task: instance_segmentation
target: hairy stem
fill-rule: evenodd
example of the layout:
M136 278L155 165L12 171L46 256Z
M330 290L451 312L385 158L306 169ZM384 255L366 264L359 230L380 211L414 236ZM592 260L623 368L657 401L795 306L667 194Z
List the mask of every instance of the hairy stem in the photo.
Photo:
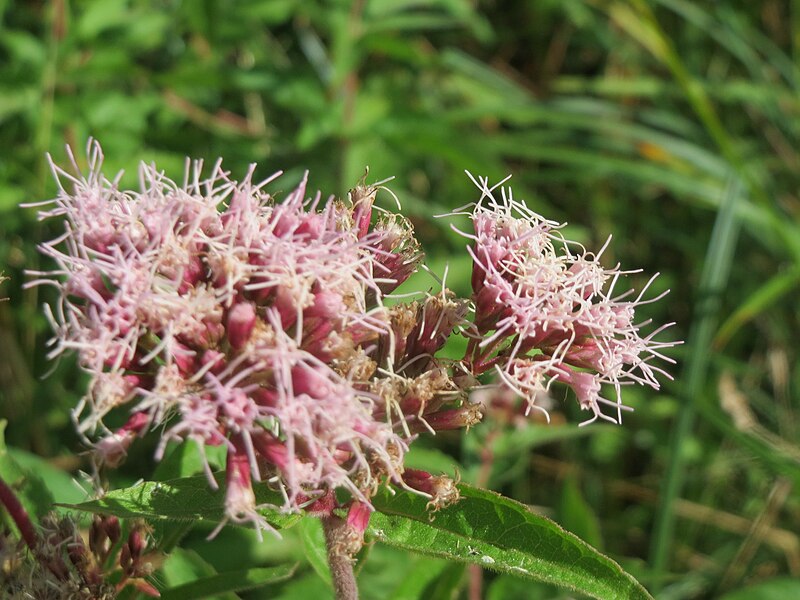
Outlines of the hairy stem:
M358 600L358 590L353 569L353 559L347 552L347 524L345 520L332 514L321 518L327 550L330 571L335 593L337 600Z

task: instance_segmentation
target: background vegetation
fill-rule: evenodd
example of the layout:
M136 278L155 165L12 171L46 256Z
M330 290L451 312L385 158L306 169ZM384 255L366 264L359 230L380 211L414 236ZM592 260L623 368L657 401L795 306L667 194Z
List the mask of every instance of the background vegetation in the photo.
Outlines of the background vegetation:
M593 248L615 235L607 260L645 271L630 278L635 286L659 270L658 289L672 288L668 299L650 307L655 322L678 321L672 335L689 342L676 352L675 380L660 391L627 389L626 400L636 409L622 427L595 425L581 429L569 398L554 411L555 425L522 427L497 415L462 438L440 436L414 458L421 467L459 471L465 480L490 486L537 508L617 560L660 598L761 598L769 590L800 596L800 531L800 385L797 288L800 281L800 144L800 5L792 0L714 2L682 0L428 0L202 0L0 1L0 266L6 276L0 307L0 415L9 421L5 437L18 461L38 467L60 501L76 501L69 477L88 465L68 417L85 384L69 360L52 367L45 358L49 330L40 309L47 290L22 290L23 270L43 267L34 245L51 234L19 203L52 197L54 189L44 154L64 163L66 143L80 151L90 135L103 143L109 172L126 167L132 185L138 160L154 161L175 178L181 178L185 157L223 159L235 177L256 161L261 175L284 169L286 190L308 168L312 187L342 196L369 167L371 181L396 176L391 186L412 218L435 272L450 264L449 283L467 294L469 263L461 240L431 216L476 199L464 169L498 180L511 172L516 195L550 218L569 221L571 235ZM359 577L365 598L553 598L560 592L512 578L402 554L376 544ZM293 579L271 590L276 598L325 597L329 589L303 548L316 531L290 529L283 540L260 543L247 531L228 528L210 545L203 530L191 532L158 575L163 583L177 584L202 573L273 564L293 557L302 563ZM113 486L149 476L154 469L152 439L136 446ZM415 596L403 584L416 578L427 586Z

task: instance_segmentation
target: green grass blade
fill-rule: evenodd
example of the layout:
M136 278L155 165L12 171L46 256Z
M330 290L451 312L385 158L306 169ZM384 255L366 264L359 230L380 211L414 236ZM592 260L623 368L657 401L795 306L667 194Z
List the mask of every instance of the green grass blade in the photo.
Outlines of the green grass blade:
M676 82L682 90L687 102L703 125L721 153L742 180L747 183L749 195L768 211L772 225L794 258L800 259L800 238L781 225L782 219L776 210L769 195L753 175L752 170L741 155L719 116L713 103L700 82L689 70L655 17L651 6L643 0L630 0L626 2L615 2L610 5L609 12L612 17L629 35L647 49L670 70Z
M720 327L714 339L713 346L718 349L724 347L733 335L745 324L766 310L773 304L800 285L800 266L796 266L788 271L779 274L757 288L755 292L730 315Z
M661 501L656 517L655 529L651 547L651 563L655 578L655 592L659 590L660 580L666 569L672 546L675 523L674 503L680 494L684 478L684 460L683 447L690 434L694 423L696 406L705 382L710 357L709 348L714 334L721 293L726 287L732 263L739 231L739 220L737 216L737 206L742 199L740 183L734 179L728 190L718 213L707 251L699 287L699 294L690 331L688 357L683 370L679 395L681 405L673 431L667 468L661 488Z

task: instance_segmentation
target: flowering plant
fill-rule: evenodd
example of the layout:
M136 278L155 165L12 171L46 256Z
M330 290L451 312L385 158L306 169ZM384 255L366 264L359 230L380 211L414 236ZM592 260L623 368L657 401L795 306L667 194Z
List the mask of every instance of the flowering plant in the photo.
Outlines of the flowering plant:
M512 514L538 533L574 545L609 572L597 576L640 595L646 592L609 560L525 508L444 477L405 466L405 456L418 437L476 425L491 405L474 391L490 388L521 397L525 408L547 415L555 386L569 387L590 421L622 421L622 385L639 383L657 389L661 350L673 344L654 339L664 326L646 334L635 320L636 307L661 297L646 299L646 290L616 292L629 271L601 266L601 256L563 238L560 224L543 218L513 198L511 190L478 178L479 200L452 214L469 216L474 230L462 233L473 261L471 298L458 298L448 288L412 299L392 293L423 263L420 246L406 217L375 207L381 184L359 183L343 201L307 195L305 178L286 195L267 192L280 173L256 183L253 166L239 183L217 162L203 179L201 162L189 163L180 186L150 165L141 164L139 192L125 190L102 174L103 157L99 144L90 141L87 173L83 175L74 156L71 172L53 164L59 187L58 197L42 206L40 218L64 220L64 232L40 248L57 265L54 270L34 273L29 285L55 285L59 300L47 310L55 334L50 357L75 352L91 383L73 415L79 432L93 449L98 475L122 463L135 438L156 434L159 460L177 443L192 441L203 458L207 495L222 487L214 534L226 523L247 524L278 534L288 515L308 515L322 520L334 587L339 597L356 597L352 563L369 529L373 539L399 544L399 526L384 519L389 514L416 519L418 533L427 526L458 537L459 520L480 502L494 502L496 515ZM547 581L549 577L523 560L535 556L526 539L510 549L492 541L484 523L469 530L488 549L477 552L483 565ZM108 514L132 493L117 489L83 507ZM456 548L440 551L415 541L405 545L470 563L478 560ZM461 358L443 358L440 351L457 335L468 339ZM205 455L213 448L224 449L224 474L218 477ZM593 593L593 586L557 574L552 581ZM138 506L142 516L155 512L151 498ZM179 498L188 483L166 482ZM139 485L139 499L157 488ZM122 426L107 425L124 414ZM149 517L176 516L164 511Z

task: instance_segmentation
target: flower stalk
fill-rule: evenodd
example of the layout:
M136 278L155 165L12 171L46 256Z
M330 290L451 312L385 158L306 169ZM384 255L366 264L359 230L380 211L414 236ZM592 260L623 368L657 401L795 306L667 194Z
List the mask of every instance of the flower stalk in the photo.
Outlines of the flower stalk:
M354 558L347 550L352 536L352 528L347 521L331 513L321 518L331 576L335 594L336 600L358 600L358 591L354 568Z

